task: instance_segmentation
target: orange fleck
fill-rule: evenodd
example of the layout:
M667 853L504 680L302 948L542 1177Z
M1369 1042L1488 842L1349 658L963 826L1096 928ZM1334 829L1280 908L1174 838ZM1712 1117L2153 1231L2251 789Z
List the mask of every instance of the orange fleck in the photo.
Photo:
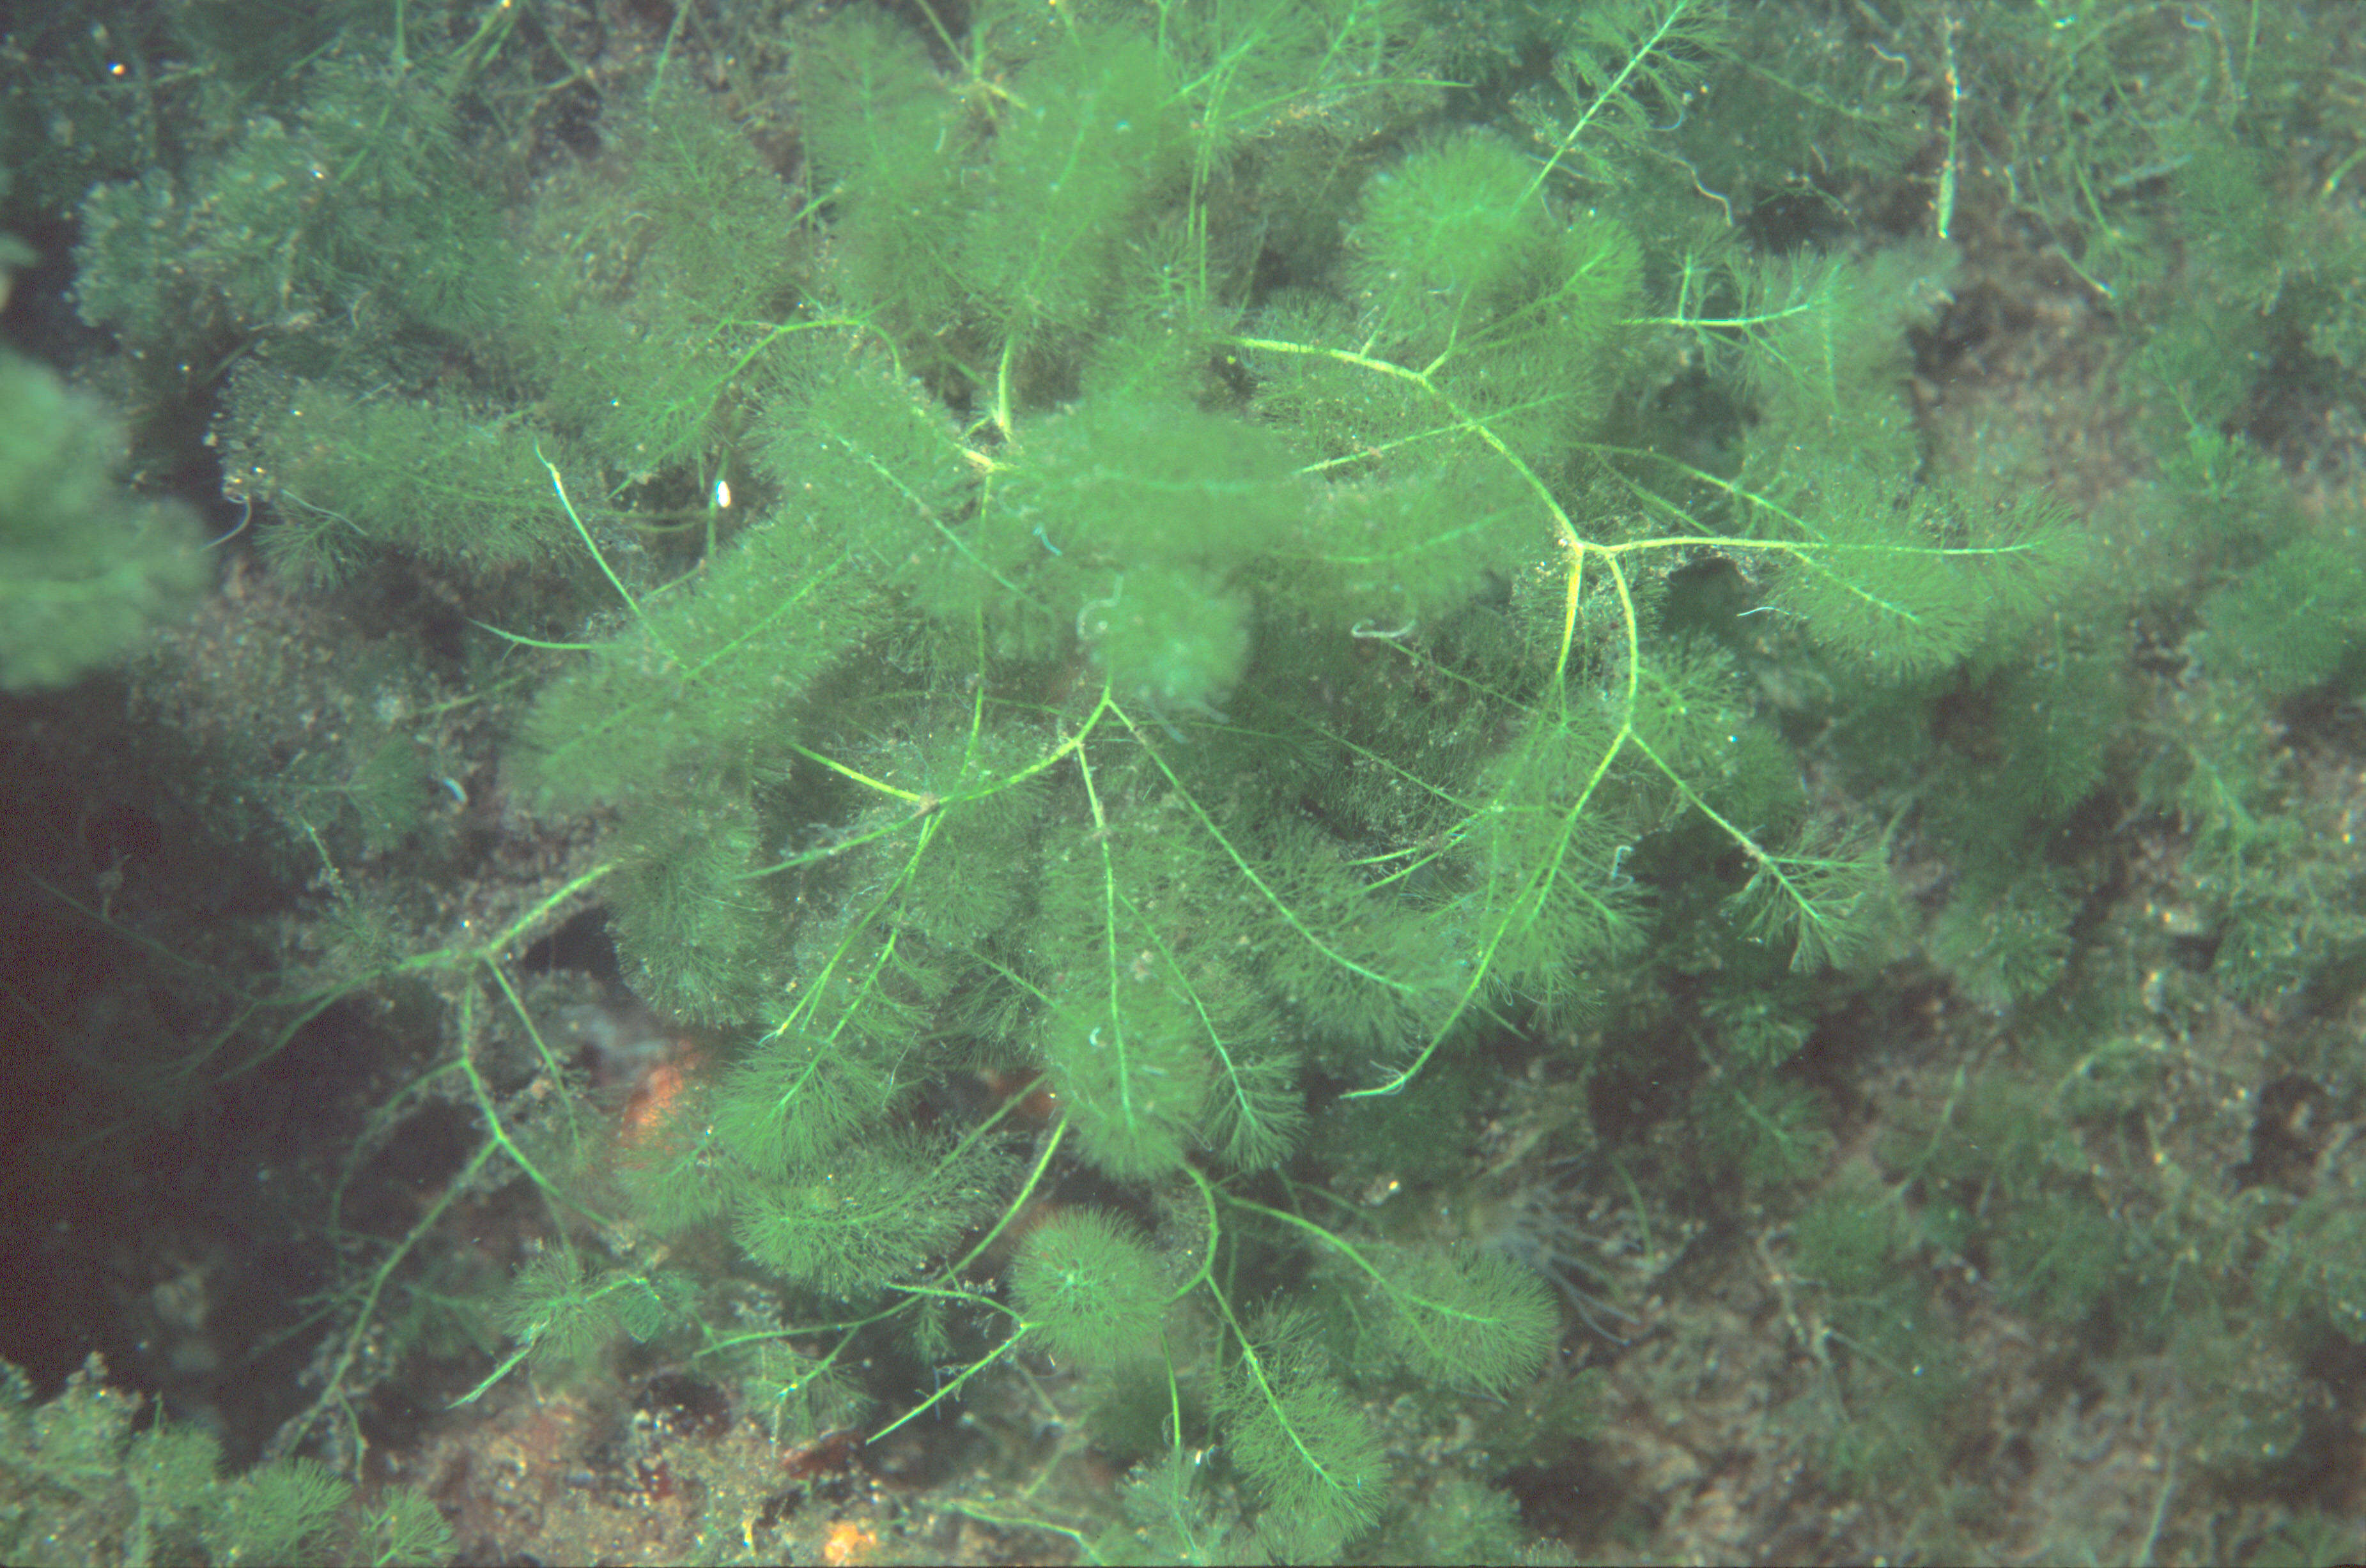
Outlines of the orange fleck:
M852 1565L866 1562L878 1545L877 1531L871 1524L843 1519L830 1525L824 1543L823 1562L832 1568L849 1568Z
M640 1153L659 1143L686 1111L691 1093L703 1068L703 1054L694 1043L680 1040L658 1062L647 1069L634 1084L623 1108L616 1134L619 1148L625 1153Z
M629 1145L640 1142L667 1118L688 1080L681 1066L667 1061L653 1068L640 1084L637 1085L625 1109L623 1137Z

